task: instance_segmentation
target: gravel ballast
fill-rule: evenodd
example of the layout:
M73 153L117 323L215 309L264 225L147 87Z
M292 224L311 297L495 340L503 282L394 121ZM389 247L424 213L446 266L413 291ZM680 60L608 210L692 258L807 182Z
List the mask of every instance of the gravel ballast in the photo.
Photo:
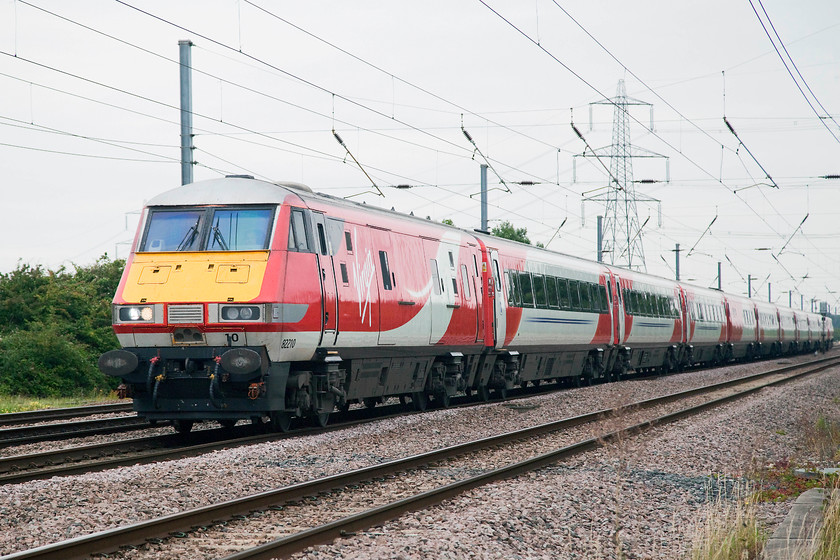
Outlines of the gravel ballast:
M405 516L380 527L303 553L297 558L616 558L619 549L626 558L676 558L684 555L718 481L712 474L734 479L755 466L792 456L808 456L798 445L800 428L822 411L836 416L840 385L836 369L777 388L764 389L751 397L581 456L570 461L465 494L438 507ZM535 408L505 406L501 402L456 410L442 410L381 421L328 434L290 438L181 460L7 486L0 507L0 554L6 554L108 528L277 487L489 435L709 383L770 367L770 362L583 388L535 396L526 401ZM779 522L789 507L788 503L763 505L760 514L769 527Z

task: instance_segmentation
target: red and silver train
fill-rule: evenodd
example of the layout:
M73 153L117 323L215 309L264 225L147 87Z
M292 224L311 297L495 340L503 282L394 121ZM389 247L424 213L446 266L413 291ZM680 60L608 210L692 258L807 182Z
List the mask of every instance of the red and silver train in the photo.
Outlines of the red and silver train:
M370 406L396 395L423 411L431 400L444 407L455 393L504 396L513 386L564 379L574 383L616 379L632 370L674 371L698 363L714 363L828 349L833 336L831 322L821 316L622 269L321 194L295 183L276 184L241 175L180 186L151 199L146 207L113 304L113 325L122 348L104 354L98 363L103 373L122 378L120 394L132 398L137 413L152 420L172 420L177 430L187 432L196 420L216 420L226 426L245 418L285 432L294 417L308 417L323 425L333 410L361 401Z

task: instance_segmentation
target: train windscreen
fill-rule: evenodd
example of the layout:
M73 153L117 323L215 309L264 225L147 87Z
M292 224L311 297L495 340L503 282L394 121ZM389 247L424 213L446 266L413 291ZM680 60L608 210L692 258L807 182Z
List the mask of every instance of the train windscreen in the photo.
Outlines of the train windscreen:
M248 208L214 207L198 209L154 209L150 211L143 239L140 245L140 252L215 251L245 251L264 250L268 248L275 208Z

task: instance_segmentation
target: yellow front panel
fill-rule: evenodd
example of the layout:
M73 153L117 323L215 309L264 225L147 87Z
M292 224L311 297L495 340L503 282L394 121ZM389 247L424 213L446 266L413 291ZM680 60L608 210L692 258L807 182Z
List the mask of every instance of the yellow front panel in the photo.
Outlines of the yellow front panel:
M179 253L137 253L131 265L122 295L124 301L130 303L149 302L210 301L251 301L259 295L268 260L269 251L231 253L211 252Z

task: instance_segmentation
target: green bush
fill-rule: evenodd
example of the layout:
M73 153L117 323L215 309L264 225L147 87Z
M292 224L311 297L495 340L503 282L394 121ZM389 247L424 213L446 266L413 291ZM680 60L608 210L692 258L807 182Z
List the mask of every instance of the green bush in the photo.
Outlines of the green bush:
M100 354L118 346L111 324L110 302L119 282L124 261L111 261L104 255L94 265L76 268L75 272L69 272L63 267L56 271L46 271L39 266L21 265L13 272L0 275L0 393L9 395L64 396L112 388L115 380L105 377L95 366Z

